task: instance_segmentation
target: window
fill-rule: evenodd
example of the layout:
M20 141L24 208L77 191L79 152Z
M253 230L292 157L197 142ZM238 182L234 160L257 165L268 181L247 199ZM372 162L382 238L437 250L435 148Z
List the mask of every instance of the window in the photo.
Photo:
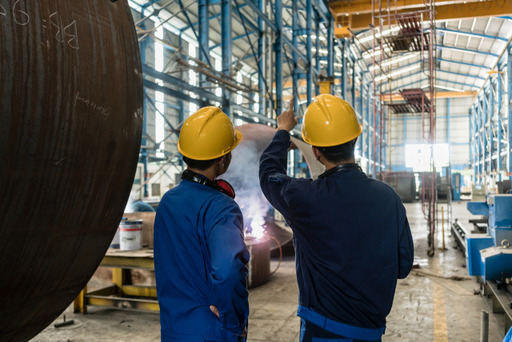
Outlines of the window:
M430 171L430 158L431 150L430 145L426 144L408 144L405 149L406 155L406 167L411 168L416 172L425 172ZM449 144L433 144L434 164L437 169L441 169L441 167L449 165Z

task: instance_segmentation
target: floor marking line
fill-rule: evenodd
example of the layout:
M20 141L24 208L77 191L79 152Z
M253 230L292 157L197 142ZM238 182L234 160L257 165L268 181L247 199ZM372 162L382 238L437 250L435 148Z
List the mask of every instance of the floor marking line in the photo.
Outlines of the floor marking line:
M439 283L433 282L433 298L434 332L434 342L448 342L448 338L446 318L445 308L444 289Z

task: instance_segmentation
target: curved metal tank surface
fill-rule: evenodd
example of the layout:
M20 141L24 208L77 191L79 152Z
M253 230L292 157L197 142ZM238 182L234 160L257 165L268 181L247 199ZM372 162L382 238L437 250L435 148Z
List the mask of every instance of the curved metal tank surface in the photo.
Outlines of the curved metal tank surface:
M0 341L26 341L50 324L72 301L84 286L99 264L116 230L129 195L139 153L142 122L142 76L139 50L132 17L126 1L104 0L0 0L0 291Z

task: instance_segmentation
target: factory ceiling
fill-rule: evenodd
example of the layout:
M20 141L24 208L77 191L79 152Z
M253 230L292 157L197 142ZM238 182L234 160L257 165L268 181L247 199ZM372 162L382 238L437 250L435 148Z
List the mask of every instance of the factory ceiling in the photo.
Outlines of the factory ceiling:
M401 89L415 87L428 88L428 74L424 69L428 61L426 55L410 51L390 52L389 44L385 40L382 46L385 52L382 57L379 56L381 47L380 32L384 35L390 32L396 36L400 25L395 19L406 13L418 13L422 14L421 28L426 34L434 27L435 32L434 51L432 61L435 65L435 90L453 91L453 96L464 94L475 95L489 77L502 77L503 73L498 65L512 36L512 2L504 0L478 0L451 1L447 0L432 1L435 9L428 14L429 9L424 5L430 1L416 0L377 1L365 0L348 1L336 0L328 2L331 11L336 20L335 35L339 38L353 39L365 62L370 68L375 67L376 80L386 79L382 82L386 92L395 94ZM433 18L433 26L430 20L429 15ZM380 67L387 64L388 69Z
M344 39L349 43L351 51L358 61L357 68L367 69L365 79L372 79L382 84L382 93L396 94L403 88L429 88L429 76L425 71L428 61L423 52L402 50L397 53L390 53L385 41L381 46L384 53L380 56L381 33L390 32L396 36L398 24L392 19L379 23L379 13L398 14L420 12L426 17L421 22L422 32L429 33L434 26L434 52L431 61L434 66L436 91L450 97L461 96L474 96L483 86L488 78L505 76L499 62L506 52L506 48L512 36L512 1L504 0L483 1L473 0L434 0L433 25L429 21L424 0L392 0L388 1L362 0L335 0L326 2L336 22L334 32L339 39L337 47ZM233 7L232 24L233 37L232 46L234 66L254 75L258 61L253 57L258 38L257 21L254 14L256 1L251 0L232 0ZM155 22L170 22L181 34L193 37L191 27L198 29L199 18L197 1L187 0L163 0L159 1L129 0L141 6L148 6L145 15L159 17ZM222 41L220 6L208 5L210 50L219 52ZM293 14L289 2L283 1L283 33L291 41L290 21ZM293 69L288 63L283 63L285 87L290 83ZM305 55L305 37L300 37L297 49ZM304 67L308 62L299 58L299 68ZM337 61L341 59L340 49L336 49ZM138 24L138 32L143 32L144 28ZM270 1L268 14L273 13ZM326 29L320 34L326 34Z
M372 13L378 12L380 7L383 10L398 14L407 12L424 10L429 1L421 0L399 0L383 1L361 0L346 1L346 0L329 1L329 6L339 25L348 26L352 31L363 30L368 28L372 24ZM431 2L435 5L435 18L439 21L459 19L470 19L484 17L510 15L512 14L512 2L505 0L440 0Z

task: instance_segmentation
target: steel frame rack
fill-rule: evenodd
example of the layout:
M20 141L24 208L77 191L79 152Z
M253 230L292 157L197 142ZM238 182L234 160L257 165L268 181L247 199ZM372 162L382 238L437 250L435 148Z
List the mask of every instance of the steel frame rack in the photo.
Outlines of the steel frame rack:
M301 116L314 95L319 93L322 79L332 79L332 85L329 91L351 100L368 135L359 140L358 147L368 171L372 170L376 154L368 136L381 134L374 129L376 119L369 109L370 98L368 66L360 61L356 49L351 49L351 40L333 38L334 19L322 0L180 0L158 1L129 0L139 36L143 67L145 92L143 137L140 161L144 166L144 195L148 196L151 177L148 173L148 164L154 162L160 166L153 175L165 175L171 178L182 169L176 146L181 124L194 108L207 105L218 105L238 123L253 122L275 125L275 120L293 97L296 111ZM155 48L163 45L164 67L155 65ZM154 131L158 121L163 121L166 133L164 137L156 138ZM301 165L300 160L296 160L295 165ZM158 35L157 29L164 31ZM158 92L160 100L155 100Z
M423 212L428 224L428 255L433 256L435 252L436 208L436 172L433 160L433 147L435 140L435 97L436 63L435 59L436 45L435 13L433 0L424 1L426 10L407 13L399 13L390 9L391 1L373 0L372 5L372 39L373 65L378 66L381 72L377 78L377 67L373 68L374 91L373 102L374 113L379 119L375 121L380 133L380 140L374 133L374 150L378 151L377 160L382 161L387 147L387 135L391 136L391 132L386 132L386 121L391 122L390 113L419 113L422 118L422 131L423 139L430 147L430 172L422 173L422 204ZM405 101L401 103L388 105L386 110L383 100L388 94L391 99L394 89L388 89L387 94L383 84L384 74L390 81L392 72L383 70L384 60L404 52L419 52L420 60L427 66L423 72L429 81L429 88L425 91L418 89L401 89L400 93ZM423 30L423 21L430 27L428 31ZM393 24L399 27L394 33L390 29ZM383 35L385 27L389 29L389 35ZM378 46L380 53L378 58L375 57ZM391 87L391 82L387 82L387 86Z
M497 181L502 181L506 179L512 179L512 105L512 45L510 39L499 57L497 63L491 70L488 77L479 92L469 111L470 119L470 157L473 170L474 184L486 186L488 191L494 189Z

